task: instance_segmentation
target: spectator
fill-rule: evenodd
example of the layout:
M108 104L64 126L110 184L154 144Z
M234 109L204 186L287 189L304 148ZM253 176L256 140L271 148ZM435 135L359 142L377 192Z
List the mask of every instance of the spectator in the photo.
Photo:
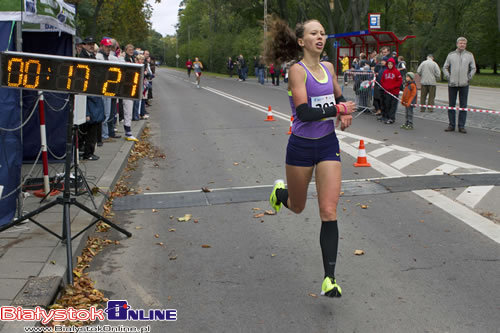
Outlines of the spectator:
M421 63L418 68L417 72L420 77L421 90L420 105L434 105L434 101L436 93L436 82L440 77L441 71L432 54L429 54L426 60ZM433 112L433 108L431 107L427 108L427 112ZM425 108L421 107L419 112L425 112ZM427 94L429 97L426 103Z
M123 99L123 103L124 123L125 139L129 141L140 141L132 135L131 128L131 123L133 111L133 106L134 104L132 100L128 99ZM125 48L125 52L126 54L124 58L126 62L135 63L134 50L134 45L128 44Z
M377 51L374 50L370 53L369 58L369 64L371 69L374 70L375 67L377 63L376 59L378 54L377 55Z
M144 66L143 87L143 95L141 100L139 101L134 101L137 102L139 119L147 119L150 117L149 116L145 109L145 102L147 94L147 89L148 83L147 75L148 75L146 66L145 68ZM145 65L145 58L144 54L138 54L136 58L136 63L140 64Z
M380 50L381 54L380 54L382 58L387 57L389 57L390 51L389 47L385 46L383 46Z
M110 141L109 134L109 125L111 122L110 118L111 116L111 98L103 96L104 112L104 120L102 124L101 131L101 138L102 142L106 142ZM103 38L100 43L100 48L96 56L96 60L101 60L108 61L112 46L112 41L108 38Z
M368 61L365 53L360 53L359 58L360 56L359 65L359 69L363 70L366 64L370 64L369 63Z
M385 94L385 107L383 115L383 118L385 118L385 124L393 124L395 121L395 117L398 104L398 100L399 90L402 82L402 78L400 73L397 69L395 65L395 60L391 57L387 62L387 69L383 72L381 80L381 85L388 93Z
M381 56L377 56L377 63L374 68L375 76L377 82L374 86L374 99L373 103L375 110L375 116L379 116L378 120L382 120L382 110L384 109L385 91L380 87L382 75L386 68L386 63L388 59L386 57L382 58Z
M449 53L443 67L443 73L448 82L449 107L456 107L456 99L458 94L461 108L467 108L467 103L469 87L469 83L476 71L475 61L472 52L466 51L467 41L466 37L459 37L457 40L457 49L454 51ZM458 119L458 131L463 134L467 133L465 127L467 112L460 109ZM447 132L455 131L456 113L454 109L448 110L449 126L444 130Z
M349 58L347 55L343 57L341 61L342 66L342 70L344 81L344 85L347 85L347 80L348 82L347 75L349 68Z
M365 110L368 106L368 101L370 94L370 90L367 90L360 85L365 81L369 81L372 77L368 63L366 63L364 67L360 69L362 71L354 73L354 83L353 88L357 97L356 100L359 112Z
M403 78L405 78L407 72L406 63L403 56L400 56L398 57L397 68L400 72ZM403 82L400 90L404 90L405 88L405 82Z
M242 81L242 75L241 64L240 62L238 57L235 63L237 67L237 69L238 81Z
M323 51L322 56L320 60L321 61L329 61L329 59L328 55L326 51Z
M254 56L254 72L255 76L259 82L259 58L256 56Z
M186 62L186 65L185 63L187 70L188 78L190 78L190 74L192 69L193 64L191 60L192 59L188 59Z
M273 63L271 63L269 68L269 72L271 76L272 80L272 84L278 86L279 86L279 74Z
M98 137L98 130L104 120L104 106L102 98L97 96L87 96L86 123L80 126L80 129L82 133L81 138L81 144L83 148L83 160L98 160L99 156L95 155L95 148ZM83 41L82 50L78 57L85 58L95 59L94 50L94 42L92 38L87 38Z
M357 57L355 57L352 62L352 67L353 69L358 70L359 68L359 61Z
M263 86L264 84L265 72L266 66L264 62L263 55L259 56L259 60L257 65L258 67L258 74L259 84L260 82Z
M228 60L226 65L229 77L232 78L233 73L234 63L231 57L228 57Z
M238 61L239 61L241 68L241 74L240 81L246 81L246 80L248 73L248 65L247 65L245 60L242 54L240 54Z
M413 72L408 72L405 77L406 85L403 93L401 105L405 106L406 116L406 120L405 124L401 126L401 128L409 130L413 129L413 104L415 104L417 99L417 88L414 79L415 76Z
M75 42L75 56L77 56L78 57L81 52L83 48L83 40L79 37L77 36L76 35L74 40Z

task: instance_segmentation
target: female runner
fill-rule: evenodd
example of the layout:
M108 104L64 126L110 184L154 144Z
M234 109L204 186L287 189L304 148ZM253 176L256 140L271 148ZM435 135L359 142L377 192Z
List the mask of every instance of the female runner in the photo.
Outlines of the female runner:
M351 125L352 118L351 113L355 111L355 103L344 100L332 63L319 61L326 42L325 30L318 20L310 20L297 25L295 33L282 20L275 20L271 25L271 37L268 41L273 47L268 44L266 57L268 62L281 63L301 58L301 60L289 69L289 88L288 92L294 120L286 154L286 174L288 189L286 189L283 180L277 180L270 196L270 204L278 212L283 205L295 213L301 213L305 207L308 187L314 171L321 219L320 243L325 274L321 294L330 297L341 297L342 291L335 279L335 269L338 245L337 207L341 186L341 169L339 144L335 131L335 116L343 131Z

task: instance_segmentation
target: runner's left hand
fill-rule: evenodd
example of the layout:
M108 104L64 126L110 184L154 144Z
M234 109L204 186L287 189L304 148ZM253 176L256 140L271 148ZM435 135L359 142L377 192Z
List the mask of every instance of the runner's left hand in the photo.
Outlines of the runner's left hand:
M352 121L352 116L350 115L340 115L338 119L337 125L337 127L340 122L340 127L342 131L343 131L351 125Z

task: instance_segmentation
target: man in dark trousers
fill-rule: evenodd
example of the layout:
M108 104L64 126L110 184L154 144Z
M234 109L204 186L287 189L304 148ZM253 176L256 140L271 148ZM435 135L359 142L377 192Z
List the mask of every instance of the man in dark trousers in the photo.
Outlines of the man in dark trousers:
M104 111L104 104L102 98L97 96L87 96L87 100L86 123L81 125L79 130L81 133L80 145L83 149L83 160L98 160L99 156L95 155L95 147L97 142L98 130L105 118ZM90 36L83 41L83 48L78 57L96 59L93 51L94 45L94 41Z

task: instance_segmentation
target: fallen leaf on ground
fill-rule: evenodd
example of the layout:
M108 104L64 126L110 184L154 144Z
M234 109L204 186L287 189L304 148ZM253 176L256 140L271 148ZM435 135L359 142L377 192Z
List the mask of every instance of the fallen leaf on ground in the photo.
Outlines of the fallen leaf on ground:
M173 219L175 217L171 215L171 216L168 217L171 219Z
M211 246L206 244L201 245L202 248L211 248Z
M344 192L340 192L340 195L344 195Z
M158 245L162 246L165 244L163 242L159 242L155 244Z
M169 260L176 260L177 258L177 256L171 256L170 255Z
M260 208L253 208L251 209L255 211L262 210Z
M253 217L255 218L259 218L264 216L266 214L262 213L257 213L259 214L254 214Z
M355 250L354 253L356 255L363 255L366 253L362 250Z
M271 257L273 257L277 256L277 254L271 254Z
M272 210L266 210L265 213L265 215L276 215L276 212Z
M367 209L369 207L366 205L361 205L360 207L363 209Z
M159 234L155 234L154 236L155 238L159 238Z
M424 220L419 220L420 223L424 223Z
M309 293L308 295L315 298L318 298L318 295L313 293Z
M171 228L167 231L171 232L175 232L177 230L175 228Z
M192 216L192 214L185 214L184 217L181 217L177 218L179 222L186 222L190 220Z
M158 212L158 210L156 209L152 209L153 214L154 213Z
M193 221L194 223L198 223L199 222L198 219L194 219Z
M140 226L137 226L134 228L138 230L141 229L143 228Z
M207 187L203 187L201 188L203 192L208 193L208 192L212 192L212 190Z
M55 259L54 261L53 259L50 263L53 265L57 264L56 263Z
M234 162L233 164L234 166L238 166L240 164L238 162Z

